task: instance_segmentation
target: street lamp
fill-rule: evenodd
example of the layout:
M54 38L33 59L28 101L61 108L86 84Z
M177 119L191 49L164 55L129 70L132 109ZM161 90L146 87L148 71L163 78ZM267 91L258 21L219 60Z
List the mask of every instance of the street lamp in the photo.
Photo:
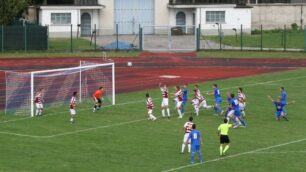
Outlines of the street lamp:
M236 39L236 43L238 41L237 34L237 29L235 28L231 29L235 32Z

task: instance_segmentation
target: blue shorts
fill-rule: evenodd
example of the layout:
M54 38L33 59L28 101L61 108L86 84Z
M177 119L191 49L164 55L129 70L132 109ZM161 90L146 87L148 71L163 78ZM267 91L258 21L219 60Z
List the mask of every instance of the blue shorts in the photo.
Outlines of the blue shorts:
M276 111L275 114L278 119L282 114L283 111Z
M200 152L201 150L201 145L192 145L191 147L191 151L194 152Z
M235 109L234 114L236 117L240 117L241 115L241 111L239 111L241 110L237 111Z
M222 103L222 98L220 96L219 98L215 98L215 104L218 105Z

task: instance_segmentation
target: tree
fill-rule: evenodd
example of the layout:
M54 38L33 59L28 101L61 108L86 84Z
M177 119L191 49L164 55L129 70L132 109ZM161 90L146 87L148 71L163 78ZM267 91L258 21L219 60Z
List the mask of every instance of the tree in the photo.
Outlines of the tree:
M30 5L41 4L43 0L0 0L0 25L6 25L11 23L15 17L20 17L23 11Z

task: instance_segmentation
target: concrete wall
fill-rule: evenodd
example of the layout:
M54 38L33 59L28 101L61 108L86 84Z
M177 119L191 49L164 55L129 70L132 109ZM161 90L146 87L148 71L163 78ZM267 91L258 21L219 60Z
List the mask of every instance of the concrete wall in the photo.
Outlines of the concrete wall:
M260 24L261 26L262 24L264 29L268 29L283 28L285 24L287 27L291 27L291 24L295 23L299 25L299 26L303 25L302 26L306 24L306 3L305 5L291 4L289 5L277 4L272 5L270 4L268 5L254 5L252 9L252 29L260 28ZM302 18L302 22L301 24L301 20Z
M167 6L168 4L168 0L155 0L155 5L154 9L155 7L154 21L155 25L160 26L168 26L169 24L169 10Z
M99 33L104 35L104 34L108 35L109 34L114 34L115 30L115 26L114 21L115 21L114 14L114 6L115 1L113 0L98 0L98 3L105 6L105 8L99 11L100 15L100 19L99 24L100 22L100 28Z

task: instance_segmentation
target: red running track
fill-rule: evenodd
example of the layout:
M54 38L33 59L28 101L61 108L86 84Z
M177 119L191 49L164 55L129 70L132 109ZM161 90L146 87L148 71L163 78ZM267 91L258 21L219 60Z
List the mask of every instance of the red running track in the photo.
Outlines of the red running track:
M116 65L116 92L118 93L142 90L153 88L155 88L159 82L167 83L169 85L203 82L213 80L255 75L265 73L287 70L293 68L306 67L306 60L288 59L224 59L202 58L197 58L194 53L178 53L180 54L172 53L143 53L137 58L113 58ZM56 68L60 68L78 66L80 60L84 60L96 62L104 62L99 58L44 58L22 59L13 59L1 59L0 64L0 70L17 70L22 71L27 70L44 70ZM3 109L5 98L5 85L4 72L0 72L0 109ZM178 76L175 78L171 79L167 78L160 78L164 75ZM129 61L133 62L133 67L127 67L127 63Z

